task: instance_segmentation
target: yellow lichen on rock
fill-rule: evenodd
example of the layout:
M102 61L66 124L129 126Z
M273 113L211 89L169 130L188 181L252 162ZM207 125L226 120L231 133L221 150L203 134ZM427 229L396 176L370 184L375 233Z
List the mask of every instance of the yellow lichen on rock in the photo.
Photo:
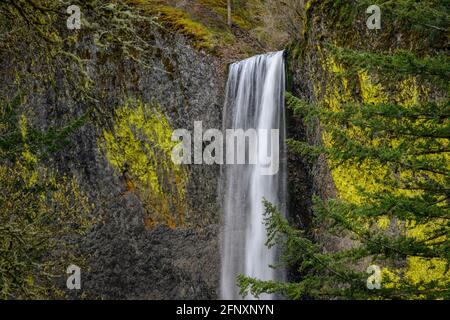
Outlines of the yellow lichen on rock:
M404 107L418 106L427 94L427 88L419 86L416 79L411 77L402 80L388 88L384 87L377 75L371 75L365 70L361 70L357 73L360 97L358 101L351 93L348 82L345 77L345 70L341 65L337 64L331 55L318 46L318 54L322 62L322 69L329 76L326 84L314 83L314 91L324 107L334 111L342 111L345 104L363 103L369 105L394 103ZM340 198L347 202L360 205L367 203L368 199L360 191L381 193L385 192L408 197L421 196L425 192L420 190L408 190L404 188L394 188L383 183L383 177L391 177L393 173L389 166L375 161L348 161L338 164L329 160L333 180ZM383 286L387 288L395 288L403 278L412 283L425 285L433 281L437 281L441 283L450 283L450 272L445 269L446 264L445 259L413 257L408 257L405 261L405 268L383 267ZM374 137L368 138L361 129L350 125L346 130L348 135L365 144L377 147L383 146L394 148L399 146L403 138L392 138L387 141ZM397 231L420 240L437 226L430 223L425 223L418 224L414 221L399 221L395 220ZM416 178L418 173L412 168L396 173L399 181ZM377 217L377 227L382 230L388 229L393 221L387 216ZM325 128L322 134L324 144L328 147L333 147L333 138ZM449 163L447 154L422 156L427 159L445 160ZM444 176L427 171L427 176L444 183ZM424 139L417 138L411 145L425 143ZM442 237L433 241L442 241Z
M176 143L171 141L172 129L167 119L161 111L156 103L146 104L139 101L130 101L115 111L115 122L111 131L104 130L103 135L104 141L102 142L108 162L112 165L125 181L127 191L136 192L143 203L146 211L145 222L148 227L152 227L158 224L165 224L171 227L182 226L185 221L185 191L187 176L184 168L173 163L171 158L172 150Z

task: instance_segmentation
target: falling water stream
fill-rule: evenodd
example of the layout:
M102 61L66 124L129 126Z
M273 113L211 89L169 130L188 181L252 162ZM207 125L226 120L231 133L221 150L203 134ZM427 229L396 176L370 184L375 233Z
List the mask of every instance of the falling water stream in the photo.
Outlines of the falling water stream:
M224 110L224 127L234 129L279 129L279 171L273 175L262 175L262 164L245 164L225 165L223 172L223 206L224 210L221 276L221 299L240 299L239 290L236 284L236 276L242 274L264 280L282 280L283 272L270 267L276 262L277 248L273 247L269 249L265 244L267 237L264 222L264 207L262 202L263 198L278 206L284 215L286 190L285 135L284 92L285 88L285 75L283 51L255 56L230 65L226 93L226 100ZM270 138L258 140L256 152L265 154L271 151ZM273 295L261 295L261 299L274 299ZM253 299L253 296L247 296L246 299ZM251 152L247 146L247 153Z

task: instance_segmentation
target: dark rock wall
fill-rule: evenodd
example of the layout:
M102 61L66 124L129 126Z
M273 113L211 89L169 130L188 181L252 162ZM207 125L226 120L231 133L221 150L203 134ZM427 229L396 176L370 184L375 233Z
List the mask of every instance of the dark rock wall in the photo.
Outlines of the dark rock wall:
M147 69L122 57L115 52L101 53L95 47L86 45L84 49L87 58L93 59L89 70L95 84L94 95L97 99L95 119L91 119L71 136L69 145L49 160L49 165L60 172L76 175L94 206L94 215L99 221L83 240L77 253L85 258L88 266L82 270L82 291L71 293L73 298L87 297L109 299L216 299L217 293L219 266L218 226L220 211L220 203L217 199L219 166L197 165L188 166L187 204L186 215L190 222L188 226L172 229L162 225L150 230L144 226L144 209L138 195L126 191L125 179L110 166L100 145L103 130L111 127L115 109L123 106L128 97L148 102L156 100L173 128L193 128L194 121L203 121L203 128L221 128L221 118L225 80L218 61L191 48L183 37L172 34L165 34L155 30L152 36L153 49L150 54L151 67ZM35 126L45 129L51 125L60 126L66 124L68 120L82 115L89 106L77 102L77 97L66 90L60 75L56 74L56 85L49 89L36 82L25 107L33 112L32 122ZM12 84L14 75L8 59L2 59L1 83ZM14 92L13 87L3 86L2 90Z
M73 163L75 167L93 171L86 178L96 199L101 201L101 214L106 219L88 237L82 247L83 252L90 255L91 269L85 278L84 287L90 293L98 294L104 298L164 299L215 299L219 271L219 251L217 239L219 204L216 200L219 168L215 166L189 165L189 179L186 193L188 203L186 215L192 223L188 228L171 229L163 226L148 231L144 226L142 205L134 193L124 193L125 185L108 165L95 143L99 128L92 128L92 134L80 135L79 149L60 162ZM110 110L126 97L135 97L147 102L153 99L159 102L173 128L192 129L194 121L203 121L204 128L220 128L224 79L219 77L217 61L193 50L182 37L155 33L155 38L152 68L148 71L136 65L108 58L103 64L95 64L100 93L105 96L103 110ZM83 155L96 155L95 162L82 163Z

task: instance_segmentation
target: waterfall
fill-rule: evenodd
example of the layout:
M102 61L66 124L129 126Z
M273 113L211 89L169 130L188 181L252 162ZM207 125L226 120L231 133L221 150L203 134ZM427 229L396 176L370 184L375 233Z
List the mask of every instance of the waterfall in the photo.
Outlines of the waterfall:
M285 128L284 100L285 78L283 51L255 56L230 65L226 93L226 98L224 110L224 127L235 129L279 129L279 169L276 175L262 175L262 164L237 164L224 166L222 173L223 177L223 208L224 214L222 239L221 292L221 299L240 299L239 291L236 285L236 275L241 274L264 280L282 280L283 272L269 267L276 262L277 247L269 249L265 246L267 235L263 221L264 215L263 197L279 207L283 215L285 210L286 185ZM259 156L269 153L271 148L269 138L259 137L256 151ZM260 299L273 299L273 295L261 295ZM246 153L251 152L247 146ZM253 299L251 295L246 299Z

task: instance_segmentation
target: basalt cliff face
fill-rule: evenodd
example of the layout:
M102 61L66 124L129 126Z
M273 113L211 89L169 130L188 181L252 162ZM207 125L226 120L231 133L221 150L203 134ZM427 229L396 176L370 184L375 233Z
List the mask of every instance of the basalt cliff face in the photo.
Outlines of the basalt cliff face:
M219 170L218 166L188 166L187 171L187 182L184 209L189 225L148 227L144 222L147 209L139 196L132 190L128 191L125 177L111 167L98 145L102 129L93 126L79 133L72 153L61 155L60 162L81 172L87 187L97 203L101 203L99 213L104 219L88 236L82 243L81 252L89 256L90 269L84 280L85 291L107 298L164 299L215 299L218 279L219 251L217 235L220 209L217 190ZM156 101L173 129L182 128L191 130L195 121L202 121L205 127L220 128L224 80L219 73L218 64L214 58L198 52L191 47L182 36L155 33L155 51L152 58L152 70L141 69L137 66L112 59L95 65L100 90L107 92L108 98L104 108L118 106L126 97L135 97L144 102ZM163 210L156 205L153 210Z
M97 221L92 229L81 241L77 255L86 260L86 267L82 269L82 290L71 293L72 298L132 299L216 299L219 267L218 226L220 215L220 204L218 200L218 185L219 167L214 165L193 165L187 167L185 197L183 201L183 213L186 222L180 225L157 224L150 226L145 222L149 210L163 211L157 201L144 203L143 197L133 186L133 177L128 177L123 167L114 166L107 158L104 146L106 130L114 131L114 125L117 121L116 110L122 108L129 99L137 99L143 103L156 103L172 130L177 128L192 129L195 121L202 121L205 128L221 128L221 118L225 80L216 57L195 50L187 39L181 35L154 29L152 33L152 52L146 53L151 67L145 68L116 54L99 54L95 46L85 45L85 58L90 59L89 72L95 84L96 109L102 112L93 120L89 120L71 135L68 145L47 160L48 166L62 173L76 176L93 206L93 215ZM50 88L44 87L38 82L34 84L34 89L23 108L33 111L32 123L35 127L43 129L53 126L65 126L67 119L76 118L86 112L85 105L77 102L77 96L66 90L62 80L56 74L56 85ZM14 81L13 67L17 59L10 57L1 58L1 83L11 85ZM15 92L5 85L3 91L12 96ZM130 129L135 125L128 122ZM60 284L64 290L65 282Z

